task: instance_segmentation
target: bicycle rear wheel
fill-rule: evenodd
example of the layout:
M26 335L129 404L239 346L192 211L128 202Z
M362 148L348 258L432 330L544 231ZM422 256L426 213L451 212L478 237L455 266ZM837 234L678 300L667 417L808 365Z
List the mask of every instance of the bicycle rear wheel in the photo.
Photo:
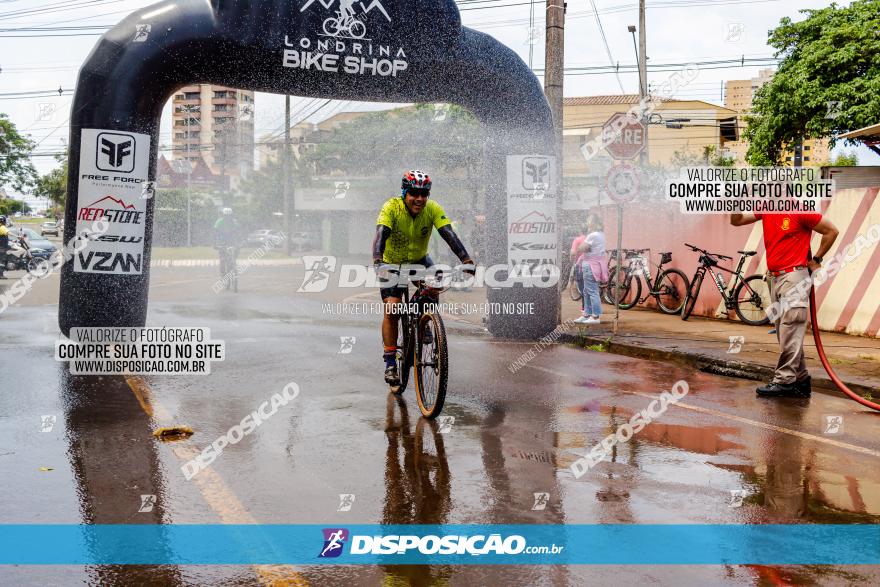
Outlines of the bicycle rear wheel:
M735 310L740 320L751 325L764 325L769 323L769 319L766 313L771 304L769 285L763 275L756 274L745 278L737 287L734 294L735 304Z
M578 286L576 277L576 273L577 267L574 265L572 265L569 275L568 282L568 288L570 297L573 301L577 301L582 298L582 294Z
M670 314L680 313L684 304L689 288L688 278L680 269L666 269L658 279L655 290L658 307L663 313Z
M425 313L419 319L416 331L414 361L414 380L418 405L423 416L432 419L437 417L441 412L445 399L448 375L448 353L445 329L442 319L437 313Z
M689 289L684 303L682 309L681 317L684 321L688 320L694 309L696 302L704 277L704 273L699 273L695 278Z

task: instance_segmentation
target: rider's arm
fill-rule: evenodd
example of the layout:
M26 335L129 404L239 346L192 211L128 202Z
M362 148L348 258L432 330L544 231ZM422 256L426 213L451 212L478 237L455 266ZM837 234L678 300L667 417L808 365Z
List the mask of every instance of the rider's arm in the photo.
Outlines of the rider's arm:
M465 247L452 228L450 224L448 224L438 229L438 232L453 252L459 259L463 263L468 264L473 263Z
M730 215L730 221L731 225L736 226L742 226L750 224L755 222L759 219L752 213L734 213Z
M388 238L391 234L391 229L387 226L379 224L376 229L372 247L372 256L374 264L381 264L383 259L385 246Z

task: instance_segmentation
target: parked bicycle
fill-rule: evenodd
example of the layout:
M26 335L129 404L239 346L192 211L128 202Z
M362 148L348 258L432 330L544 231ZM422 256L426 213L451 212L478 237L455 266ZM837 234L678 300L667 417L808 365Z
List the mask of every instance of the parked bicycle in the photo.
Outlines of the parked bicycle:
M650 262L646 253L651 249L624 249L623 276L618 280L618 266L610 266L608 284L604 291L605 301L613 305L619 299L619 308L626 310L646 301L651 297L654 298L660 311L667 314L681 313L689 287L689 281L684 272L676 268L663 269L664 265L672 262L672 252L660 252L660 262L652 279L649 268ZM642 299L642 278L649 289ZM616 259L616 250L614 253L611 259Z
M684 244L699 255L699 265L692 280L685 303L682 309L682 320L687 320L693 312L706 272L710 273L713 281L721 296L727 310L734 310L742 322L753 325L763 325L769 323L766 311L771 302L768 282L764 275L756 274L744 278L742 273L747 259L756 254L756 251L737 250L741 256L735 271L719 265L718 260L734 260L729 256L710 252L690 244ZM716 273L715 269L733 274L732 282L726 285L720 272Z
M448 289L448 284L430 283L414 275L409 282L415 285L415 291L411 297L407 286L402 299L403 310L400 315L401 321L398 329L397 362L400 385L391 388L392 392L399 394L405 390L412 368L418 405L423 417L435 419L441 412L445 399L448 377L448 351L445 327L436 305L439 294ZM395 277L399 272L399 265L381 265L380 270Z
M578 301L582 298L582 294L578 285L578 275L579 269L576 264L564 258L560 273L561 277L560 287L560 291L568 290L570 298L574 301Z

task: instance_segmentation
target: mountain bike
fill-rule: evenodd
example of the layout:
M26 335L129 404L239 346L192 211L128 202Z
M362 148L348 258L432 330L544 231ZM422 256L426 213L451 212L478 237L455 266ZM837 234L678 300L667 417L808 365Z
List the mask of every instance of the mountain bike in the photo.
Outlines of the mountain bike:
M448 351L445 327L437 307L438 295L450 287L448 281L427 280L417 276L410 276L402 298L402 309L398 331L396 358L400 384L391 388L392 393L400 394L405 390L412 369L417 401L423 417L434 419L440 414L445 400L448 378ZM381 265L380 270L395 277L399 274L399 265ZM410 297L409 284L414 284L415 290Z
M560 291L567 289L571 300L578 301L583 297L579 287L577 278L579 269L575 263L568 259L563 259L563 262L560 273L561 276Z
M718 265L719 260L733 261L732 257L710 252L690 244L684 243L693 251L699 253L699 265L692 280L681 315L682 320L687 320L693 311L707 270L712 276L713 281L721 296L727 310L734 310L742 322L752 325L762 325L770 323L765 311L771 304L769 286L764 275L756 274L745 277L742 274L746 260L757 253L754 251L737 250L741 256L735 271ZM722 273L716 273L715 269L733 274L733 279L729 285L725 285Z
M619 297L619 308L629 309L640 303L644 303L650 296L654 298L660 311L667 314L675 314L681 312L689 287L689 281L684 272L676 268L663 270L663 266L673 261L671 252L660 252L660 262L652 279L649 269L650 262L645 253L651 249L624 249L626 263L623 267L623 277L618 279L618 269L615 265L609 271L608 287L606 289L607 301L611 304L615 304L616 298ZM649 289L642 299L642 278Z
M236 246L223 245L219 249L219 259L220 277L225 283L227 290L231 289L237 293L238 291L238 269L236 263Z

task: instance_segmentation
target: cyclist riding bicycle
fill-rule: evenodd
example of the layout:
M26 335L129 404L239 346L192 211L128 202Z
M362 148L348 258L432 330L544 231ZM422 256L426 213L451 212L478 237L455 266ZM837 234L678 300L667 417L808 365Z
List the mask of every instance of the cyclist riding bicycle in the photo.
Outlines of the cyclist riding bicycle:
M462 264L473 266L473 261L451 225L451 221L446 215L441 205L435 201L429 200L432 183L429 175L419 170L412 170L404 173L401 184L401 197L391 197L383 206L377 219L377 227L372 247L373 265L388 264L403 264L433 266L433 262L427 253L433 227L435 228ZM400 303L407 287L406 283L380 288L384 314L381 328L384 348L383 357L385 364L385 381L392 386L399 384L399 375L396 364L396 347L398 336L398 316L394 309Z
M241 229L239 223L234 217L232 208L224 207L221 212L221 217L214 223L214 248L218 249L221 256L224 254L224 250L228 247L234 247L233 261L237 256L241 241Z

